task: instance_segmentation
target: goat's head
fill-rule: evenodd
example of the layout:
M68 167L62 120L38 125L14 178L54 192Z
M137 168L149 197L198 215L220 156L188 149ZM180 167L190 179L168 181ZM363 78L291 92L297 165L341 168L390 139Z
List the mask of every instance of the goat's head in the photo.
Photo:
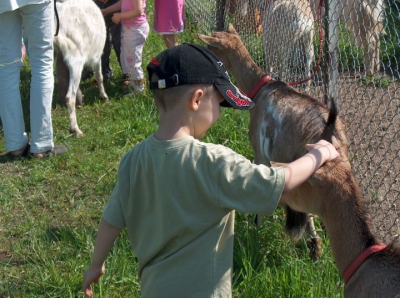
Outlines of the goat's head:
M236 53L239 48L243 47L245 49L240 37L235 29L232 24L229 24L229 28L227 32L214 32L211 37L206 35L200 34L197 35L202 41L206 43L208 48L222 61L228 70L234 62L234 57L230 56L230 54Z

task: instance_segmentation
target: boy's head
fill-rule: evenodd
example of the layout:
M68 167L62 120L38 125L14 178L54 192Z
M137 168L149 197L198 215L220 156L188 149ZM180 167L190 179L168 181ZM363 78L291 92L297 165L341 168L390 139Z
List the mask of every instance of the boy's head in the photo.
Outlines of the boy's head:
M254 104L250 99L231 82L229 75L222 63L213 53L206 48L197 45L185 43L181 45L167 49L151 60L147 67L149 75L150 89L155 90L161 90L173 87L185 85L213 85L220 93L224 99L220 106L231 107L243 110L247 110L252 108Z

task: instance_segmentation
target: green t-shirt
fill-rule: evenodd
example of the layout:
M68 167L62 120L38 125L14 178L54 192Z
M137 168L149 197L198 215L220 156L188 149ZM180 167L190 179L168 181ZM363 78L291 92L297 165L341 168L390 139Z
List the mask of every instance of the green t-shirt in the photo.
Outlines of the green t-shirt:
M284 186L285 179L284 168L272 168L262 165L255 165L247 159L224 146L201 142L191 137L186 137L174 140L161 141L152 136L135 146L123 157L120 164L117 181L109 202L103 212L103 219L113 226L127 229L132 248L138 260L142 297L184 298L207 297L231 297L231 273L233 260L234 210L249 213L272 214L276 208Z

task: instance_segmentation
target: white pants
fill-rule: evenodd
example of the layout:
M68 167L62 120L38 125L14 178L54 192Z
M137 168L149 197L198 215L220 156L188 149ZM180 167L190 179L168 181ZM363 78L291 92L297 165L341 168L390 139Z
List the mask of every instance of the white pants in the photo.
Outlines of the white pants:
M121 63L122 69L124 74L130 74L131 80L140 80L144 78L144 75L142 67L142 54L144 45L149 33L149 25L147 22L137 26L122 26L122 32L121 55Z
M7 152L23 148L29 142L25 127L19 86L20 82L22 31L23 27L28 40L28 49L31 72L30 99L30 120L31 142L31 152L36 153L44 152L53 148L53 134L51 112L52 98L54 86L53 64L54 7L52 1L41 4L32 4L21 7L13 11L4 12L0 14L0 116L3 128L6 148Z

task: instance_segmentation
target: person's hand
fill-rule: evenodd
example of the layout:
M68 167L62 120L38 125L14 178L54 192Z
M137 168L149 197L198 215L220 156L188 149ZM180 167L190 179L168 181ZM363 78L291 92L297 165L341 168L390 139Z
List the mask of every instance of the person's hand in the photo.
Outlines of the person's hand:
M310 151L314 150L318 150L323 157L324 157L324 161L327 162L331 161L339 157L339 154L334 145L329 142L324 140L320 140L320 141L314 144L306 144L305 148L310 152ZM335 137L334 136L332 141L333 143L337 142Z
M86 297L92 297L93 293L92 287L91 284L94 283L98 283L98 282L100 278L104 273L105 272L105 268L104 263L103 265L99 267L95 267L91 265L86 271L84 274L84 278L82 286L82 289Z
M112 21L116 24L118 24L121 20L121 18L120 13L114 13L112 17Z

